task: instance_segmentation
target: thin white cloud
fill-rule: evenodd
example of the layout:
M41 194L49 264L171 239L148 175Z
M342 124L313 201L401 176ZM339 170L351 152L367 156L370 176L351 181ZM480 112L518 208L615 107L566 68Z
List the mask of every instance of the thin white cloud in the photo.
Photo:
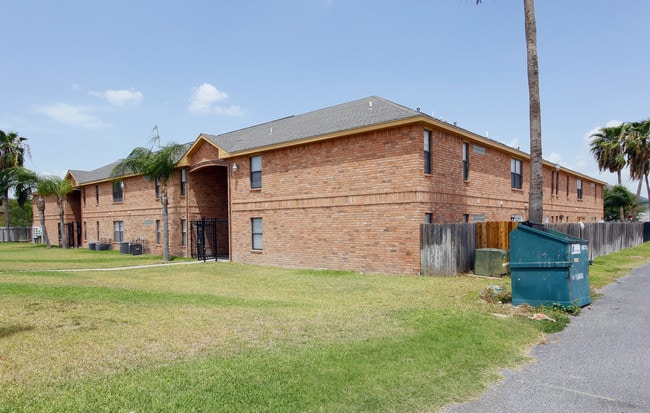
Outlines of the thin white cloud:
M93 109L91 107L80 105L72 105L65 103L57 103L55 104L35 106L35 110L60 123L76 127L80 127L88 129L101 129L108 126L92 113Z
M552 163L559 164L562 160L562 156L559 154L555 152L553 152L547 157L547 161L548 161Z
M131 88L132 89L113 90L111 89L101 92L92 91L88 93L93 96L102 97L106 99L112 106L121 107L132 105L136 105L140 104L143 100L143 94L140 92Z
M582 140L587 143L589 144L590 143L592 139L592 135L598 132L599 132L602 127L598 126L589 131L583 136ZM620 126L623 122L616 120L611 120L606 123L605 127L611 127Z
M213 112L219 115L231 116L235 117L242 116L244 115L244 111L240 106L236 105L232 105L224 108L220 107L215 107Z
M204 83L198 87L192 89L191 101L188 109L191 113L203 115L213 114L229 116L241 116L245 113L242 108L236 105L232 105L228 107L223 107L217 104L229 98L227 93L220 91L214 86L208 83Z

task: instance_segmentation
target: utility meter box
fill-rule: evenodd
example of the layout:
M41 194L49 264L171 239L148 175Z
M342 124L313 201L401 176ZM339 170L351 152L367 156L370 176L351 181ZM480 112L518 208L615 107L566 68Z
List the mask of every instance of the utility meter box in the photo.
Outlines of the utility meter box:
M581 307L592 303L590 298L588 242L583 239L549 229L534 228L520 223L510 234L510 261L512 292L512 305L528 304L534 306L559 304L566 308L572 305Z
M474 274L481 276L502 276L507 275L510 271L509 255L507 250L492 248L475 249L475 255Z

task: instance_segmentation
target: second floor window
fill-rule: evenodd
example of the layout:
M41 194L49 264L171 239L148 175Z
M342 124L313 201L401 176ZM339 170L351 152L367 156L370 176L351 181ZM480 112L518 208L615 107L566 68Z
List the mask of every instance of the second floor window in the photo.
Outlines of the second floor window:
M124 186L123 181L117 181L113 183L113 202L114 202L118 203L123 202L123 188Z
M464 141L462 148L463 171L463 180L468 180L469 176L469 144L465 142Z
M254 156L250 158L250 176L251 188L262 188L262 156Z
M181 172L180 185L180 195L183 196L186 194L186 171L187 170L183 169L179 172Z
M582 181L583 180L579 179L577 181L577 198L582 200L583 196Z
M512 158L511 161L511 188L518 189L522 189L522 161Z
M431 137L431 131L425 130L424 133L424 174L431 174L431 144L432 146Z
M155 178L155 196L156 198L160 198L160 180L157 178Z

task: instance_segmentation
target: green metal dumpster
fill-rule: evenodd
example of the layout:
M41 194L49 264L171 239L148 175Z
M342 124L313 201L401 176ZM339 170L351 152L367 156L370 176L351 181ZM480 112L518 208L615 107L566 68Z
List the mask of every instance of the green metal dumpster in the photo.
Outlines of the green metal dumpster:
M520 224L509 234L510 244L510 261L512 296L513 305L528 304L534 306L559 304L566 308L573 305L581 307L591 303L588 271L589 267L588 244L586 240L556 231L543 228L534 228L530 226Z

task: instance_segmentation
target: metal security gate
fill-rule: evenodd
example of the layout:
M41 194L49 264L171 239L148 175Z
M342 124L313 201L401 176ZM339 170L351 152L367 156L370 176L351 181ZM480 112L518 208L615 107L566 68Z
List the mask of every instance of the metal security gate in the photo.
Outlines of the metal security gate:
M70 248L81 247L81 240L82 230L80 222L70 222L65 224L66 228L67 246ZM59 230L59 243L61 243L61 235Z
M216 259L220 256L228 257L228 221L209 218L204 218L200 220L191 221L191 254L192 258L205 261L209 259Z

